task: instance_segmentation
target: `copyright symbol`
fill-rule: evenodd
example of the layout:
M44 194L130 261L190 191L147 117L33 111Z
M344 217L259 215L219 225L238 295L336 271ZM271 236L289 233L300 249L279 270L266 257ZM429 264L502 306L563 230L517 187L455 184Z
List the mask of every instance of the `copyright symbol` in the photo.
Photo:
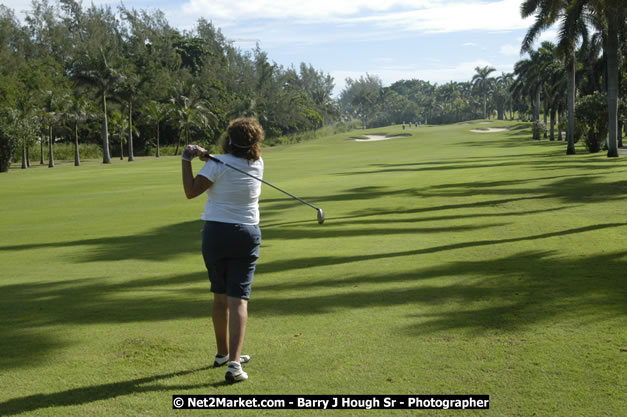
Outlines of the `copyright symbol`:
M173 400L173 405L175 408L179 408L183 407L184 403L184 401L182 398L178 397Z

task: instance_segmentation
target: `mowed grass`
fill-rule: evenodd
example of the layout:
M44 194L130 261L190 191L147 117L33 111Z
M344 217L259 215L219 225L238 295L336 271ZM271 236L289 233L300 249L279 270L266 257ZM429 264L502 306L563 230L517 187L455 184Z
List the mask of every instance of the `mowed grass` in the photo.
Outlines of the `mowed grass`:
M264 185L261 202L263 243L249 308L250 316L244 352L252 355L247 383L224 385L224 369L210 368L215 352L210 314L212 297L200 252L200 228L204 197L189 201L183 197L179 158L143 159L104 166L95 160L75 169L70 163L0 175L0 415L92 416L198 414L172 410L172 394L490 394L490 411L385 410L303 411L211 411L211 415L370 415L618 416L624 413L627 335L627 161L587 153L565 156L565 144L531 141L529 128L513 122L498 122L486 126L464 124L401 130L399 126L327 137L302 144L265 149L265 179L325 209L326 223L318 226L315 211ZM412 136L369 143L348 140L365 133ZM471 133L473 127L513 127L502 133Z

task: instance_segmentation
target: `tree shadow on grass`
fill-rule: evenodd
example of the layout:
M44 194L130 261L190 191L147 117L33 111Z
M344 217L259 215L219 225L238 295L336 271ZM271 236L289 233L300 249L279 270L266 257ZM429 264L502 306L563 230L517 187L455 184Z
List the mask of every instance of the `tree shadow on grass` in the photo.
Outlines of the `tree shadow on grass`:
M530 159L521 161L517 158L527 155L510 155L503 157L476 159L468 158L460 160L448 160L410 163L378 164L371 165L372 169L356 171L339 172L334 174L340 176L361 176L375 174L392 174L397 173L449 171L462 170L466 171L480 169L512 167L530 168L541 170L569 169L606 170L610 167L616 166L616 160L601 160L594 158L573 160L569 159L563 159L561 155L546 154L548 155L530 155Z
M127 323L209 317L210 300L209 283L206 272L174 276L140 279L129 279L119 282L113 282L100 278L32 284L26 283L0 286L0 368L5 369L36 366L49 360L46 353L66 347L70 342L60 340L54 332L46 330L47 326L82 325L101 323Z
M47 248L80 247L89 247L83 251L83 256L77 258L74 254L72 259L78 259L78 262L103 262L133 259L152 261L166 261L186 253L200 254L201 238L200 233L194 233L202 225L198 222L187 222L156 229L149 233L111 238L91 239L63 242L17 245L0 247L0 252L8 252ZM505 223L496 223L476 225L458 225L434 227L373 228L358 227L341 230L332 230L325 228L304 226L300 221L295 224L262 228L262 235L265 242L277 239L283 240L308 238L313 239L322 239L377 235L384 234L389 236L393 235L458 232L466 232L493 227L503 226ZM309 225L314 223L310 220Z
M515 217L523 215L529 215L561 211L568 208L578 207L576 206L562 206L552 208L535 210L517 211L512 211L501 213L452 214L448 215L415 217L409 218L402 216L388 217L384 218L379 215L373 215L374 218L367 219L366 216L326 216L330 223L334 226L358 225L362 226L367 225L405 224L412 223L455 220L487 218L510 217ZM267 228L298 226L312 225L312 220L303 220L301 221L281 222L281 221L264 224L264 235L268 235ZM396 211L397 214L408 214L406 213Z
M453 250L486 246L499 245L528 241L537 241L544 239L570 235L612 228L627 226L627 223L609 223L605 224L601 224L534 235L502 239L495 239L461 242L452 244L388 253L380 253L338 257L332 256L309 256L301 258L293 258L263 263L258 264L258 271L261 273L270 273L283 272L296 269L304 269L317 266L327 266L382 259L386 259L437 253Z
M416 214L434 211L466 209L489 207L518 202L545 199L554 199L564 203L584 203L623 200L627 197L627 181L619 181L603 182L598 180L605 178L600 175L589 175L584 177L577 175L562 175L562 176L492 181L456 182L448 184L440 184L418 190L387 190L383 187L378 187L370 200L392 196L404 195L410 197L420 197L423 205L426 198L433 197L448 197L458 199L468 197L473 197L471 202L412 208L400 208L395 210L372 207L356 211L349 215L329 218L334 221L365 217ZM476 201L479 196L493 196L506 197L496 200ZM343 194L336 194L334 200L343 200ZM349 190L347 197L351 196L354 190ZM549 180L554 180L549 183L540 183ZM615 174L623 170L611 172Z
M512 203L527 201L549 199L551 195L533 195L531 196L515 197L493 200L473 201L468 203L446 204L434 206L411 208L400 208L396 209L380 208L373 207L355 211L347 215L334 217L330 216L328 218L330 222L341 221L356 219L365 219L375 217L395 216L393 217L433 212L440 212L446 210L473 209L491 208ZM455 218L463 218L465 215L456 215ZM427 197L426 193L423 197Z
M627 293L627 282L624 278L624 272L627 268L627 251L622 251L574 259L561 258L550 252L534 251L486 261L454 262L447 266L433 269L430 273L446 275L451 274L481 276L479 287L484 286L472 297L464 296L459 299L466 307L452 310L435 312L425 315L412 315L420 321L407 329L419 335L432 332L466 329L469 333L495 329L513 331L545 321L549 322L566 315L582 324L589 320L600 320L627 315L627 305L624 298ZM494 304L486 307L485 303Z
M5 252L46 248L62 248L84 246L89 248L81 250L83 256L79 257L82 262L115 261L119 260L134 259L152 261L167 261L186 253L200 253L200 241L203 222L199 221L189 221L164 226L145 233L121 236L90 239L82 239L64 242L38 243L18 245L0 246L0 253Z
M420 269L413 272L379 275L356 276L338 281L333 279L266 286L255 289L261 295L251 305L252 314L271 314L281 316L293 314L331 314L337 310L408 305L421 305L423 312L409 316L417 319L409 329L416 334L463 329L476 336L491 330L514 331L541 323L553 321L565 316L578 320L611 318L627 315L627 306L624 302L627 284L623 277L627 266L626 251L573 259L561 258L551 251L532 251L490 260L453 262L439 267ZM297 301L271 295L289 288L302 292L295 295ZM330 295L310 295L316 288L323 289L337 287L337 293ZM429 284L428 279L459 277L450 285L441 285L440 281ZM399 282L408 284L399 288ZM367 287L360 291L362 285Z
M319 206L331 202L358 201L362 201L367 205L371 204L374 200L379 199L397 196L398 197L416 197L418 191L414 188L396 189L384 186L367 186L347 189L341 192L331 193L315 196L301 195L301 198L310 203ZM284 210L300 206L300 202L287 198L267 199L261 199L260 206L262 216L269 214L280 212ZM312 210L308 208L303 207L304 210Z
M473 140L455 143L458 145L473 147L481 147L486 146L494 148L505 148L539 146L546 148L554 147L555 148L563 148L564 152L567 145L566 141L551 141L547 139L539 140L534 140L531 129L521 126L516 126L507 131L498 133L494 132L490 133L477 133L473 132L469 133L478 137Z
M627 198L627 181L598 182L599 176L591 175L584 177L566 177L547 184L539 184L526 188L522 187L508 188L502 187L509 185L507 181L497 182L479 182L444 184L433 186L424 191L424 196L443 197L464 197L469 195L478 196L483 195L487 196L528 195L539 195L566 203L582 203L599 202L623 200ZM538 179L509 182L513 185L519 185L543 179Z
M212 368L208 366L191 370L181 371L135 379L66 390L50 394L36 394L8 400L0 404L0 416L8 416L53 407L78 406L102 400L107 400L123 396L152 392L172 392L198 389L210 387L212 384L178 385L158 385L159 381L192 374L210 369Z
M396 173L419 172L444 171L495 168L519 165L517 161L496 162L488 163L489 162L478 163L475 161L467 161L463 160L458 162L452 162L448 160L438 162L432 162L400 164L393 164L389 165L383 164L378 164L374 165L375 169L364 171L353 171L341 172L334 174L340 176L360 176L374 174L389 174Z
M404 304L434 304L455 299L464 305L490 295L494 301L490 307L471 312L462 309L452 313L436 313L430 327L439 329L463 327L491 328L492 313L501 311L500 321L507 311L517 311L530 303L539 311L550 310L549 316L524 316L529 324L574 310L575 306L569 304L563 311L553 307L551 303L558 302L564 290L570 298L584 297L596 291L599 310L613 309L617 314L625 309L625 304L617 306L618 300L624 301L625 287L624 273L627 263L619 259L625 252L572 260L553 258L547 253L539 252L480 262L446 262L440 267L408 273L355 276L338 282L334 279L312 282L283 283L276 287L258 281L253 292L261 294L251 301L251 310L258 314L281 315L324 314L338 308L362 308L370 306L396 306ZM51 327L111 323L133 323L209 317L211 297L206 272L115 281L97 278L59 282L16 284L0 287L0 303L3 313L0 318L0 366L5 369L38 365L50 351L61 348L72 341L60 341ZM525 241L540 242L544 239L626 226L626 223L609 223L540 234L502 239L474 241L399 251L347 256L318 256L285 259L259 263L258 274L287 273L313 267L345 265L349 272L353 263L414 257L418 263L421 255L437 253L446 258L452 250L503 245ZM470 274L487 277L484 281L457 284L449 287L417 285L421 280L443 276L465 276ZM283 289L302 292L297 302L284 296L272 294ZM311 295L314 287L337 288L337 295ZM386 283L403 281L415 288L387 288ZM376 284L379 288L360 291L353 288L364 283ZM511 328L517 326L515 317L505 320ZM530 294L524 298L518 294Z

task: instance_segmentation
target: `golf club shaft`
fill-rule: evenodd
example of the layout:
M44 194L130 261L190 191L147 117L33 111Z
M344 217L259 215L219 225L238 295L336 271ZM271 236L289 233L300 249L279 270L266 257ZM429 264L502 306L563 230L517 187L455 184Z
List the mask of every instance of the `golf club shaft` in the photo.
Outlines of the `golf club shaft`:
M228 167L246 175L259 181L297 200L319 211L319 208L288 192L281 189L262 179L248 173L231 165L216 158L212 156L207 153L203 155L207 156L210 160L222 164Z

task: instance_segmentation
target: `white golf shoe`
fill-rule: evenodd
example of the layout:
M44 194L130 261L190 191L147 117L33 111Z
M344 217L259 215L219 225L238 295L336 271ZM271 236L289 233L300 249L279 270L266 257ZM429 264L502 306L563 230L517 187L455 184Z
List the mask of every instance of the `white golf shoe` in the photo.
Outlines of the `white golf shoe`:
M240 363L230 361L228 364L227 371L225 376L226 382L233 383L243 381L249 378L248 377L247 373L243 371Z
M219 356L221 355L216 355L214 362L214 367L219 367L225 365L229 360L229 355ZM246 363L250 361L250 356L248 355L241 355L240 358L240 363Z

